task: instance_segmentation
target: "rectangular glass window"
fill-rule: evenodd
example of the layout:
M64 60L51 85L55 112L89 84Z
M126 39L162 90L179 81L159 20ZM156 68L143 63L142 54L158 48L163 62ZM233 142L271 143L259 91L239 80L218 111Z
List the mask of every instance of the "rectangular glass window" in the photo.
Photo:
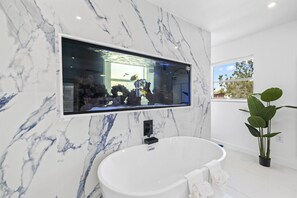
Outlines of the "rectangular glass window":
M231 61L223 63L218 64L214 64L212 67L213 74L212 75L213 88L212 99L246 99L248 95L252 94L254 85L253 79L254 69L253 64L253 60L250 56L249 58L243 59L239 61Z

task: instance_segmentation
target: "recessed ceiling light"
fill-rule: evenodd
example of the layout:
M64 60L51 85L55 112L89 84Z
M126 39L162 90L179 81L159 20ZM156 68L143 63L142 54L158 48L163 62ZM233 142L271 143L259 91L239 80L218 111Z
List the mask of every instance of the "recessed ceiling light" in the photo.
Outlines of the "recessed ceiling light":
M270 3L269 3L267 7L270 8L274 8L276 6L276 2L272 2Z
M181 45L180 41L178 41L175 45L175 49L179 49L179 48Z
M79 16L76 16L77 21L78 20L79 20L83 19Z

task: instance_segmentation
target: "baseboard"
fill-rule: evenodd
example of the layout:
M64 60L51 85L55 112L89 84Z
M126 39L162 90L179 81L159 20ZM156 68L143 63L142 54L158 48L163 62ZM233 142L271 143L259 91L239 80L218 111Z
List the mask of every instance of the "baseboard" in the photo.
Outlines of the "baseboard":
M211 138L211 141L215 142L229 149L235 150L249 155L255 156L259 155L258 151L253 150L248 148L243 147L233 144L232 144L228 142L219 140L220 139ZM273 158L273 163L281 165L286 167L291 168L295 170L297 170L297 166L296 164L289 161L278 156L272 155L271 156L272 160Z

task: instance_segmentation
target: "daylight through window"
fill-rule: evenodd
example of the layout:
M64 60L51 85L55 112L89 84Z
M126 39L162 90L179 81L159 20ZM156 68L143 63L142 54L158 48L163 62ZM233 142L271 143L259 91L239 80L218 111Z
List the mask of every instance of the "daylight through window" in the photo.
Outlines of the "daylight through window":
M212 82L213 80L213 93L212 95L213 99L245 99L249 95L253 93L253 88L254 84L253 79L254 70L253 63L253 57L249 57L238 61L230 61L223 63L216 64L212 65L213 77Z

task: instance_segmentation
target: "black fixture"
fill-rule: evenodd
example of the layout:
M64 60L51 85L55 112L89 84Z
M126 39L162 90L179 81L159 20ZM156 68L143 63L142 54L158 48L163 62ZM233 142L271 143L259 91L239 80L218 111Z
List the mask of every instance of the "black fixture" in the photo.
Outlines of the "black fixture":
M143 122L143 128L144 136L150 137L153 133L153 120L147 120Z
M154 143L158 142L158 139L155 137L150 137L153 133L153 120L147 120L143 122L143 128L144 136L146 136L149 138L144 139L144 143L149 145Z
M152 137L144 139L144 143L150 145L150 144L157 143L158 142L158 138L154 137Z

